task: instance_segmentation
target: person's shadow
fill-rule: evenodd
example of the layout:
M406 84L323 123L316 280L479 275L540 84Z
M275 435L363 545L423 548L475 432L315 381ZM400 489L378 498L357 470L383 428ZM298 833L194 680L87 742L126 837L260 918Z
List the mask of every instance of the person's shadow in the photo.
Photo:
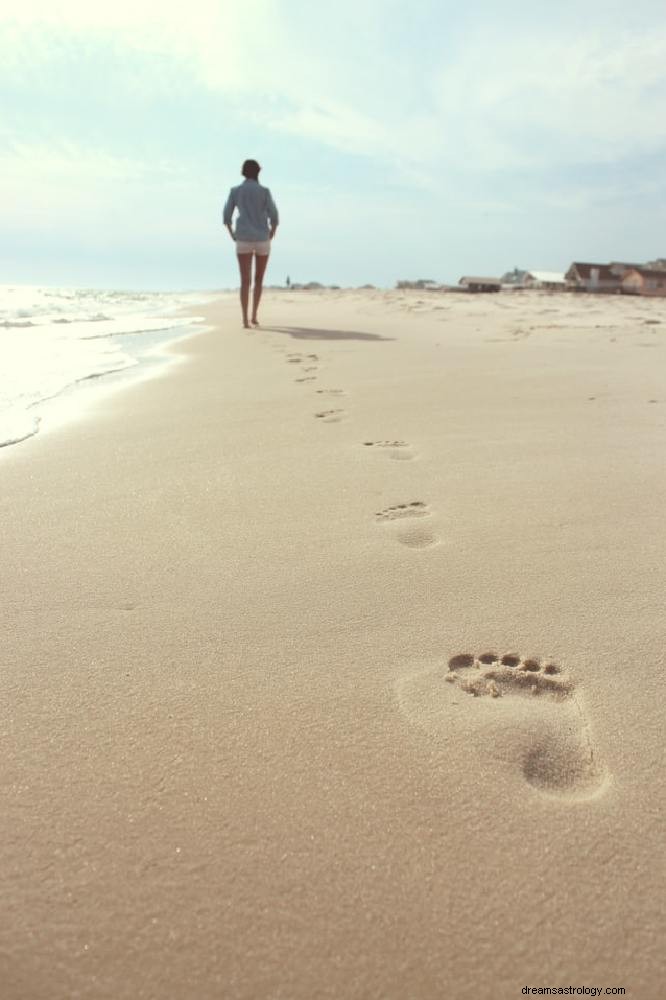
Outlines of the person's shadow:
M308 340L347 340L370 341L389 341L395 339L374 334L357 331L324 329L318 328L288 327L276 326L262 327L263 332L273 332L286 334L295 339Z

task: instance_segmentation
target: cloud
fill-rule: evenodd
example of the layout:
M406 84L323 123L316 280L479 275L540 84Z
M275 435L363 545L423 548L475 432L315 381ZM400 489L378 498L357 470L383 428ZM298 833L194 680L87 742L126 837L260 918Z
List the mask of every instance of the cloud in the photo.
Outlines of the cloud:
M381 155L386 153L394 143L391 129L384 122L338 103L328 100L323 100L318 104L309 104L272 114L263 118L264 124L270 123L270 127L277 130L327 144L341 150L350 152Z
M186 198L191 182L180 164L166 159L151 161L115 155L66 140L46 144L36 141L12 141L0 154L0 189L11 194L3 206L3 221L6 229L21 232L27 225L42 234L60 232L65 241L79 232L96 232L98 237L122 230L129 231L164 222L164 229L170 213L172 221L177 212L165 213L164 204Z
M436 78L437 119L456 128L465 149L482 157L486 164L503 167L569 162L598 162L660 148L666 140L666 120L661 112L666 94L662 67L666 64L666 27L650 25L632 32L622 28L582 37L567 33L552 37L516 29L500 40L481 35L473 39Z
M426 187L446 169L468 173L607 162L630 154L658 150L666 141L664 66L666 62L666 27L659 19L595 18L594 11L608 13L610 1L581 8L564 0L556 15L512 18L481 3L470 18L454 4L416 3L413 11L392 2L338 0L333 10L295 1L255 0L249 7L225 0L195 0L184 11L155 0L122 0L110 5L95 5L83 0L63 0L57 7L46 0L4 0L2 23L14 72L43 61L67 39L104 41L125 51L127 73L138 89L158 94L175 93L180 83L195 102L197 91L227 99L226 114L262 127L269 133L294 135L334 150L381 159L396 178L414 177ZM401 29L420 17L421 44L406 51L401 44ZM634 9L654 10L650 0L636 0ZM19 44L29 36L29 52Z
M47 145L37 142L20 141L11 143L10 147L0 159L0 169L5 176L12 172L17 175L30 171L35 176L50 177L54 183L61 184L66 177L72 186L76 186L83 177L95 182L122 181L144 179L150 181L156 178L177 178L183 174L182 167L176 163L165 161L145 161L112 155L66 140Z
M9 55L21 48L22 39L29 37L31 43L38 42L37 59L48 55L48 49L56 47L66 40L106 40L108 44L122 44L127 51L187 60L201 79L224 90L245 89L253 86L253 73L248 74L247 58L253 48L267 53L271 35L278 20L275 0L253 0L252 5L244 7L228 0L193 0L185 9L154 0L116 0L111 4L95 4L82 0L61 0L56 6L45 0L32 0L28 3L4 0L0 18L5 43L3 47Z

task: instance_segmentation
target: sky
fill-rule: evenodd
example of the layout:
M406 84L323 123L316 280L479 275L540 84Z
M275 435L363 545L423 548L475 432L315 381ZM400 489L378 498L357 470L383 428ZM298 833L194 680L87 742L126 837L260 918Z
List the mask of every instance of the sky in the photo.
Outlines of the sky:
M2 0L0 18L0 282L117 288L204 289L235 287L238 278L233 243L222 226L221 209L246 157L257 158L282 216L265 281L280 284L285 280L392 287L398 279L423 278L456 283L462 274L499 275L511 268L565 270L572 261L643 261L666 256L666 7L663 0L550 0L478 0L464 4L448 0L345 0L319 5L309 0L192 0L172 8L162 0L120 0L100 5L81 0Z

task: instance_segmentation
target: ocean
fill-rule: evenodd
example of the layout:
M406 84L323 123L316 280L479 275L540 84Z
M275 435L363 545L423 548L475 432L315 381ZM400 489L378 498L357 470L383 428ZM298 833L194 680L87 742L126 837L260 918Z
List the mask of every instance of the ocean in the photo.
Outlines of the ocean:
M174 311L208 302L214 297L203 292L163 293L17 285L0 285L0 448L21 443L48 426L54 402L68 397L70 411L76 410L77 390L83 387L108 385L111 375L144 376L151 367L165 363L167 357L161 351L165 344L193 332L193 325L202 323L202 317L173 316Z

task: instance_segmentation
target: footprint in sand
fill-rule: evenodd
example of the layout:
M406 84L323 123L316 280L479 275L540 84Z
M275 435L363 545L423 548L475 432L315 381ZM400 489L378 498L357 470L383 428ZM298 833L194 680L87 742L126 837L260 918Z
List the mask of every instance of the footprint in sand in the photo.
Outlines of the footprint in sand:
M573 678L551 659L525 658L516 653L499 654L490 651L481 654L459 653L450 658L446 666L441 665L401 680L398 685L398 697L407 715L432 733L456 739L456 729L467 736L470 744L492 747L492 755L498 766L505 764L517 768L526 782L542 793L567 799L589 798L599 793L607 783L608 777L595 748L589 723Z
M363 442L364 447L375 448L384 451L389 458L395 460L413 460L415 457L414 451L408 443L402 440L381 440L379 441L367 441Z
M297 383L304 383L309 382L316 381L316 376L306 376L300 377L293 380Z
M348 395L343 389L331 388L333 389L318 389L315 391L319 394L326 395L337 396Z
M345 411L342 409L329 409L331 410L326 410L315 413L315 418L316 418L326 423L331 423L338 422L343 419Z
M428 506L425 502L419 501L410 501L412 502L398 504L386 508L376 513L375 517L378 522L382 523L406 518L427 516L431 513Z
M440 538L428 527L421 524L410 523L414 519L428 517L432 514L428 505L421 501L412 501L408 503L394 505L376 513L375 518L377 523L390 526L395 533L396 540L407 547L416 548L426 548L437 544Z
M288 364L311 364L320 360L316 354L307 354L291 353L286 355Z

